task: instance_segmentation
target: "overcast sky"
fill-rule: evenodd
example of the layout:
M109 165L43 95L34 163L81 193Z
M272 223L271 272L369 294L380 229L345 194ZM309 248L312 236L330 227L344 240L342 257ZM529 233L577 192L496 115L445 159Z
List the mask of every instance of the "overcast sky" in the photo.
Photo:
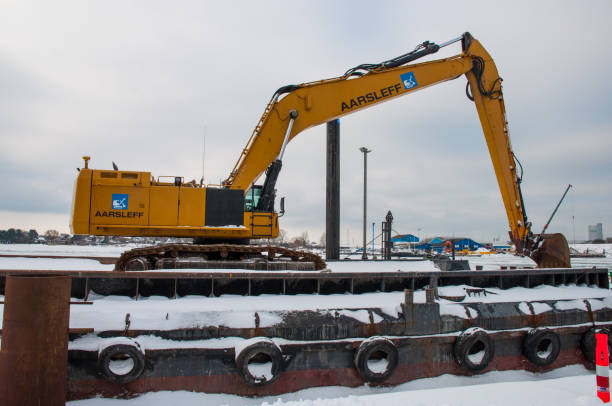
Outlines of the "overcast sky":
M513 147L525 170L523 189L527 211L536 233L540 231L568 183L574 186L548 230L565 233L569 240L587 239L587 225L603 222L604 236L612 236L612 82L609 77L612 64L611 1L414 2L410 1L216 1L0 1L0 228L57 229L67 233L73 185L84 154L92 156L91 167L110 170L112 160L123 170L149 170L155 175L174 175L198 179L202 176L202 139L206 133L205 181L214 184L227 177L273 92L281 86L338 76L359 63L376 63L407 52L425 40L441 43L469 30L492 54L502 78ZM368 157L368 235L375 221L377 235L387 210L393 211L395 232L423 235L466 235L483 242L507 238L508 223L474 105L465 96L465 77L341 118L341 241L359 243L362 214L362 145L374 150ZM306 230L311 240L318 241L325 228L325 125L302 132L288 146L277 187L279 196L286 196L286 213L280 226L292 237ZM439 58L461 52L458 43L433 56Z

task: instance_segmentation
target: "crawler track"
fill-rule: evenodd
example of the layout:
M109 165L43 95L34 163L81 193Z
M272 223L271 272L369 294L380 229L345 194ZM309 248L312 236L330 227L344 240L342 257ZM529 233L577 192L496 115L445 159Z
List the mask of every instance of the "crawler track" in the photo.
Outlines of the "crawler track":
M239 260L243 261L254 260L266 261L265 263L274 263L282 258L288 259L293 263L310 263L310 266L299 265L295 266L295 270L307 270L311 265L311 270L321 270L326 268L326 263L321 257L313 253L288 249L282 247L223 244L198 245L191 244L165 244L165 245L137 248L124 252L115 263L115 271L140 271L167 268L180 268L186 266L180 266L184 259L194 259L197 264L196 268L206 268L206 260ZM218 267L218 261L214 265ZM288 269L292 267L284 267Z

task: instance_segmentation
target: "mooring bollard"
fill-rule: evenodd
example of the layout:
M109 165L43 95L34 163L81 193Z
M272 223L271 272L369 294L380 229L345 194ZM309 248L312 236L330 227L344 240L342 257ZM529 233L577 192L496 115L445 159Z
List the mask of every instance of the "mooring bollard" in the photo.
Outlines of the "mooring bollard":
M608 339L608 335L598 331L596 334L596 373L597 395L604 403L610 403L609 366Z
M4 406L54 405L65 405L67 388L67 368L69 312L71 276L37 275L20 276L10 275L6 277L4 313L2 331L2 343L0 355L0 404Z

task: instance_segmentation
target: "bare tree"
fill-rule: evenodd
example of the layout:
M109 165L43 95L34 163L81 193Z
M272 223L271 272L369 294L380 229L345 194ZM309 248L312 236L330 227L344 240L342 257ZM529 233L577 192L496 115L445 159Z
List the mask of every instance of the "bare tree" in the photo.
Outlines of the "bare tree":
M51 229L53 230L47 230L44 235L45 239L47 242L48 243L53 243L57 242L60 236L60 234L57 230Z
M293 247L304 247L308 245L309 244L308 239L308 233L306 232L302 232L299 237L295 237L291 240L290 245Z
M275 243L280 245L286 243L287 241L287 234L285 230L281 229L279 229L279 231L278 235L274 240Z

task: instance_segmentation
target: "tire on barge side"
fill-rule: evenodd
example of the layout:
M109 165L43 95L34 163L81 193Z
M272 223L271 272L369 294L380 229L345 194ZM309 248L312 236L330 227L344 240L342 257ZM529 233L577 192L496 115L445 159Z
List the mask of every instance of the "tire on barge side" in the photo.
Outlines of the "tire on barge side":
M551 330L544 328L533 328L525 336L523 352L526 357L530 362L537 366L545 367L551 365L557 358L560 352L560 339L559 335Z
M485 369L493 359L495 350L493 341L489 335L485 330L478 328L471 328L461 333L454 345L454 355L457 362L460 366L469 371L476 373Z
M391 340L383 337L374 336L362 342L355 353L354 360L355 367L361 376L368 382L381 382L387 379L395 370L398 364L398 350Z
M145 357L139 344L132 340L126 339L114 344L108 345L99 351L97 364L98 372L105 378L111 381L123 384L129 383L137 379L142 375L145 365Z
M608 328L604 328L592 327L583 335L580 343L580 347L584 356L586 361L594 365L595 363L596 340L595 336L597 332L600 332L608 335L608 346L609 354L612 354L612 337L610 336L610 332Z
M246 383L252 386L264 386L274 381L279 377L283 361L281 350L271 339L262 337L251 344L241 349L236 355L236 368L238 373ZM270 373L267 377L265 372ZM258 373L264 373L259 376Z

